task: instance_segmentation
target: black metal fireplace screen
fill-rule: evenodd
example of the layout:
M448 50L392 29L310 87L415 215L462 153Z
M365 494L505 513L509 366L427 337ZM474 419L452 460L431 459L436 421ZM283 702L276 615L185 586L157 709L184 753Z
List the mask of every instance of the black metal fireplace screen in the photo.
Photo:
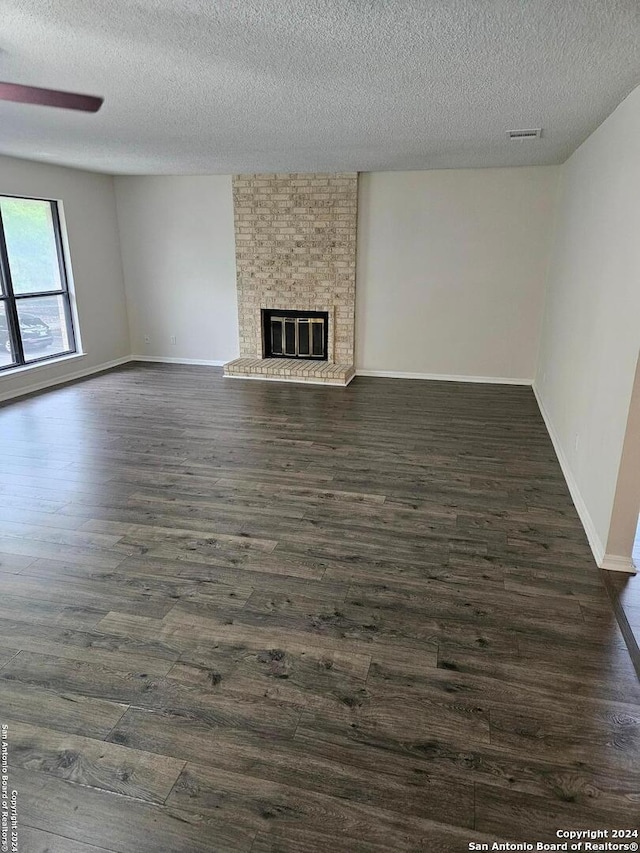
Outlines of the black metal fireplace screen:
M263 354L265 358L288 358L328 360L328 312L297 311L292 310L262 309L263 329Z

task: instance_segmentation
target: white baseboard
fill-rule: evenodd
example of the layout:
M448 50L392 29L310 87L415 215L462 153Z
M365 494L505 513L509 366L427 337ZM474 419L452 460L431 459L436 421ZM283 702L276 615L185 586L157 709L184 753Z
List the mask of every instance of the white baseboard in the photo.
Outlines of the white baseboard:
M29 394L89 376L122 365L131 361L131 355L120 358L91 367L71 372L64 375L23 386L4 393L0 392L0 403L12 399L18 398Z
M621 572L631 574L636 574L636 569L630 557L625 558L621 556L605 554L602 561L600 568L611 571Z
M157 363L162 363L188 365L215 366L220 367L228 363L229 359L223 360L212 360L196 359L180 358L159 356L137 355L130 356L130 361L137 361Z
M570 467L554 427L548 414L535 384L533 384L533 389L539 408L555 450L562 471L576 509L584 529L596 563L600 568L610 568L604 565L605 559L605 547L600 538Z
M490 384L502 384L528 386L532 385L532 379L523 379L502 377L484 376L476 376L433 374L393 371L370 370L357 368L356 375L361 376L404 379L425 380L445 381Z

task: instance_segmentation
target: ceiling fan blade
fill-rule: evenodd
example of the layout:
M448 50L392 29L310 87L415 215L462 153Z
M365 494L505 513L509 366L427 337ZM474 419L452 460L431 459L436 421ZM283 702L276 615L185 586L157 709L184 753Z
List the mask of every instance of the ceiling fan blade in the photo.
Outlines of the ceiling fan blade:
M95 113L99 110L103 102L103 98L80 94L4 82L0 82L0 100L22 103L49 106Z

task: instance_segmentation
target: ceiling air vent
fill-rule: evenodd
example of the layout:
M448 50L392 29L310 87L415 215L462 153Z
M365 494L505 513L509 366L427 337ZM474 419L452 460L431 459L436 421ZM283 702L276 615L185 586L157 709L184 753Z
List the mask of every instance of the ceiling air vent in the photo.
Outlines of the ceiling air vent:
M540 139L542 135L542 131L541 127L536 129L525 129L509 130L506 132L509 139L513 140L517 140Z

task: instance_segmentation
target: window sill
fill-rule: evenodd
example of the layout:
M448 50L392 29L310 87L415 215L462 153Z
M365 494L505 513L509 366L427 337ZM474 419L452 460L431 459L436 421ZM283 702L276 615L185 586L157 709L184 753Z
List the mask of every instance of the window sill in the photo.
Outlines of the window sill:
M77 352L44 361L0 371L0 382L4 379L8 379L15 376L33 372L39 370L83 358L87 356L87 352Z

